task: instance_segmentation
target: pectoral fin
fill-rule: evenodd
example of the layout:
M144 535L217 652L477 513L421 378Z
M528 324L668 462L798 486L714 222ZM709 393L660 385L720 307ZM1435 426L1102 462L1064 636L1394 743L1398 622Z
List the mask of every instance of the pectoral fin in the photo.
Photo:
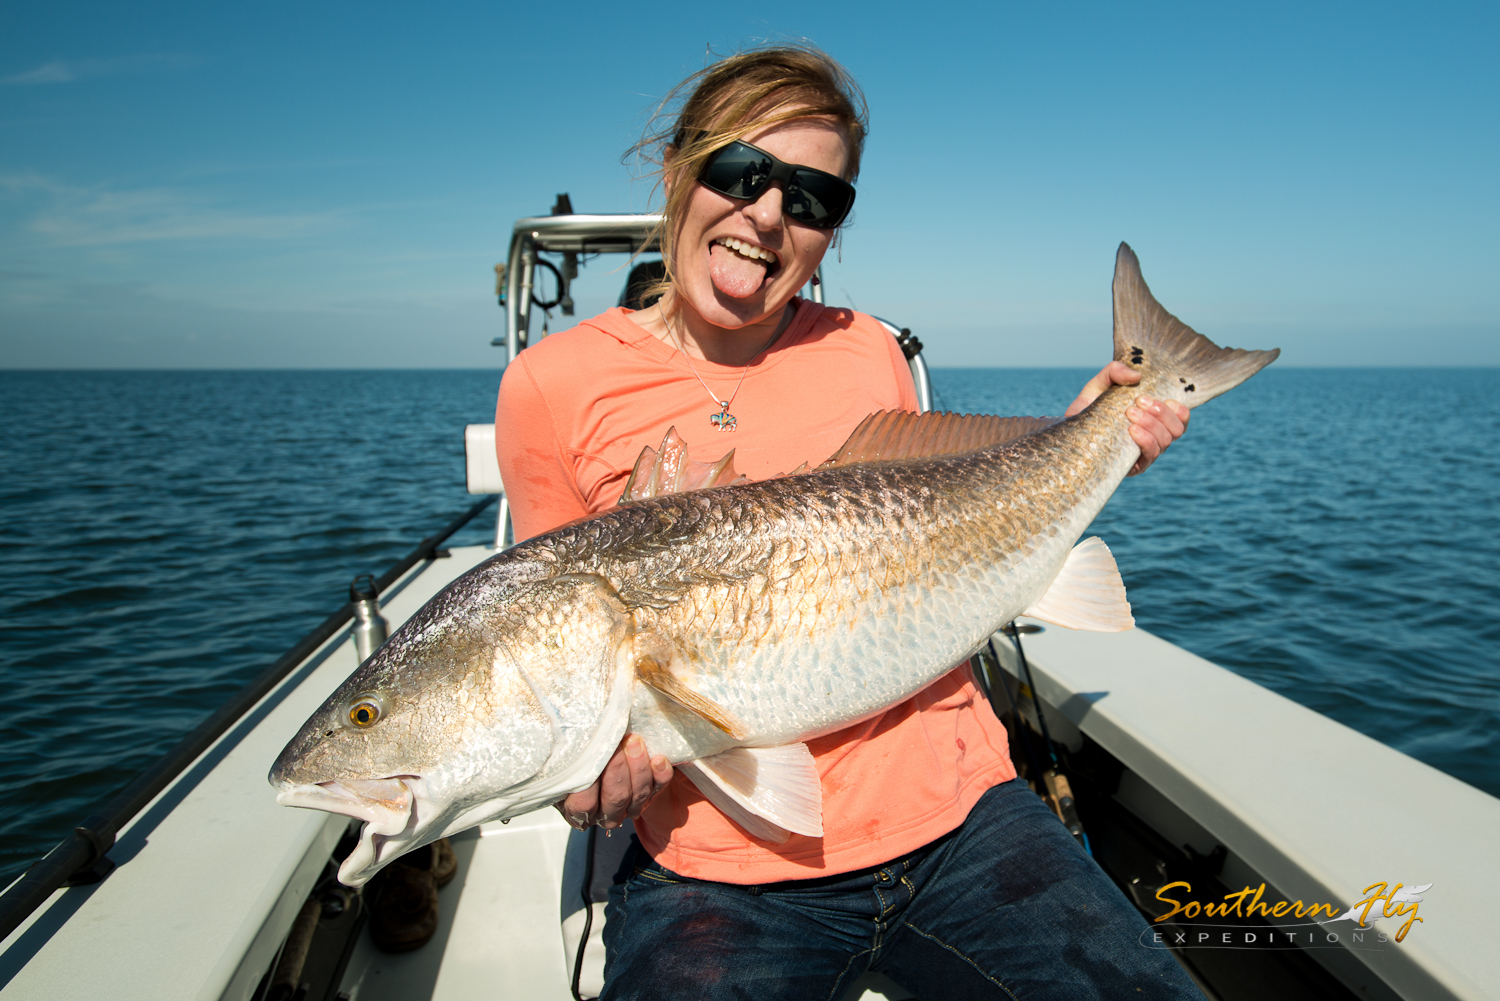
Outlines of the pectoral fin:
M755 838L780 844L788 840L791 833L821 838L821 784L812 755L805 744L800 743L771 748L740 747L678 766L709 801Z
M748 732L742 722L720 704L702 695L677 679L658 656L642 655L636 663L637 677L651 688L702 718L735 739L744 739Z
M1061 570L1041 599L1023 613L1066 628L1108 632L1124 631L1134 627L1135 623L1118 568L1107 545L1099 537L1090 537L1073 548Z

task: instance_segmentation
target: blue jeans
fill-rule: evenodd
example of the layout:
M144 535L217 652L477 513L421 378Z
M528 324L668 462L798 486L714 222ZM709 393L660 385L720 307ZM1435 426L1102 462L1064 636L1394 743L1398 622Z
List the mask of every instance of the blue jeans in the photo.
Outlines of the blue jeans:
M811 880L748 887L700 881L674 874L638 851L630 875L611 889L607 906L605 999L729 999L838 1001L867 969L882 972L925 1001L948 999L1202 999L1202 995L1168 953L1137 944L1146 922L1035 794L1019 779L988 790L956 832L876 869Z

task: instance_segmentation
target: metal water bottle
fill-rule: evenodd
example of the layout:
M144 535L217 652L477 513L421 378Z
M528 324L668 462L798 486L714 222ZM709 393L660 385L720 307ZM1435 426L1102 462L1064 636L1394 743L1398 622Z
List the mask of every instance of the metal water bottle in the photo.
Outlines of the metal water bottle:
M352 631L358 658L361 664L386 641L388 635L387 622L379 612L378 593L372 575L359 575L354 578L350 586L350 595L355 621Z

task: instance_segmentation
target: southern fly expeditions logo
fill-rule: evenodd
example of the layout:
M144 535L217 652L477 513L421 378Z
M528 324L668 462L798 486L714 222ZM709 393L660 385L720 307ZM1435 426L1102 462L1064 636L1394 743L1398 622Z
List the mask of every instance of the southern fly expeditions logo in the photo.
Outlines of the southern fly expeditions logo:
M1362 900L1342 912L1337 904L1265 899L1266 883L1225 894L1221 900L1206 903L1191 898L1192 886L1184 880L1164 884L1154 896L1169 909L1154 918L1152 926L1140 935L1140 944L1149 948L1216 948L1220 949L1307 948L1345 948L1371 950L1393 938L1400 944L1415 925L1424 921L1418 914L1423 897L1433 884L1415 885L1376 883L1364 888ZM1370 925L1375 918L1404 919L1393 936Z

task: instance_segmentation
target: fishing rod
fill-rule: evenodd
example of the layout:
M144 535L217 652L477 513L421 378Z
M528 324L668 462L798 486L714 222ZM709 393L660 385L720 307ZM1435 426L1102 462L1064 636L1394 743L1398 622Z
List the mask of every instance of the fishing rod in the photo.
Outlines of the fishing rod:
M994 663L995 683L985 685L985 694L994 704L993 687L996 683L1004 694L1015 730L1014 738L1025 750L1029 775L1041 775L1043 770L1033 745L1029 728L1024 725L1024 721L1018 706L1012 696L1006 681L999 676L1000 668L999 656L992 637L988 644L989 660ZM974 661L985 673L991 670L982 655L976 654ZM984 678L985 674L980 672L979 677Z
M222 735L354 616L353 600L337 610L114 797L98 812L89 815L60 843L22 875L0 898L0 941L6 938L57 889L100 882L116 867L107 856L120 830ZM439 546L497 499L490 494L420 544L373 582L377 592L386 590L419 562L448 555Z
M1042 701L1036 689L1020 637L1023 632L1039 632L1040 626L1018 626L1013 620L1000 630L1009 637L1016 651L1021 672L1021 679L1029 690L1043 740L1050 762L1050 767L1037 773L1043 784L1044 797L1071 834L1092 854L1091 846L1078 814L1070 783L1057 752L1046 721ZM1035 768L1035 759L1027 739L1027 750Z

